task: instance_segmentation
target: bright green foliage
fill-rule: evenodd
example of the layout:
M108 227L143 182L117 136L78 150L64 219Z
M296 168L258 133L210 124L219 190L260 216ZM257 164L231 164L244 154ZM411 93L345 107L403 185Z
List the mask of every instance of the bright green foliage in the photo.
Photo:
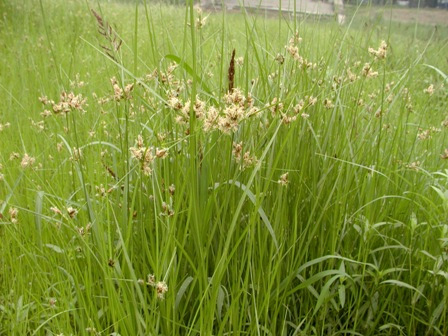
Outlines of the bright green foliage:
M190 4L184 8L163 5L46 0L0 2L0 215L0 334L11 335L402 335L448 335L448 204L447 151L448 104L446 83L448 43L446 28L434 29L379 20L362 22L355 16L342 26L325 17L284 18L240 13L201 13ZM235 49L235 88L228 93L228 70Z

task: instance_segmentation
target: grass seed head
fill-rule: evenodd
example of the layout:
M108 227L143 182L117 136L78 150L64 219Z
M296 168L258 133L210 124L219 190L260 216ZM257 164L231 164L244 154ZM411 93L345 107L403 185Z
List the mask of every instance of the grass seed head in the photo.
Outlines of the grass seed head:
M443 150L445 151L439 156L444 160L448 159L448 149Z
M68 208L67 206L67 210L66 208L68 214L70 218L72 218L76 217L76 216L78 212L76 209L70 206Z
M157 297L161 300L165 299L164 298L165 293L168 292L168 288L167 284L163 281L160 281L156 283L155 286L157 293Z
M12 224L17 224L18 222L18 217L19 211L18 209L14 207L10 207L9 210L9 214L10 220Z
M281 186L287 186L289 183L289 173L287 172L283 174L281 174L279 179L278 182Z
M20 156L20 154L16 152L12 152L11 154L10 152L9 160L11 161L19 158Z
M229 93L231 93L234 87L235 66L235 49L233 49L229 66L228 71L228 89Z
M365 63L362 69L362 75L367 78L373 78L378 76L378 72L373 71L372 67L371 67L370 63Z
M35 158L29 156L26 152L23 157L21 163L21 167L24 169L33 166L35 162Z
M56 207L54 206L49 208L51 209L50 210L55 214L62 215L62 211Z
M374 56L375 56L375 59L385 59L387 55L387 51L388 47L387 43L383 40L384 41L381 41L379 48L376 50L370 47L368 48L368 52Z
M431 83L428 87L423 90L423 92L429 95L430 96L432 96L434 92L434 85L432 84Z

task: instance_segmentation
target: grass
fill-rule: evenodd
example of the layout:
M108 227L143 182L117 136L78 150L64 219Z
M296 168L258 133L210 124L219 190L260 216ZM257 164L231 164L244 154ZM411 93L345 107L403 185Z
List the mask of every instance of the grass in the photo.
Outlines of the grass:
M45 0L2 2L0 78L1 105L0 120L0 239L0 334L11 335L340 335L444 335L448 333L448 252L446 143L448 38L444 30L379 20L361 24L356 15L343 26L314 16L297 19L272 18L240 13L198 13L191 2L183 8L145 2L138 4ZM228 92L228 70L234 48L236 52L234 90ZM388 45L385 59L368 52L369 46L377 50L383 39ZM294 38L296 30L303 41Z

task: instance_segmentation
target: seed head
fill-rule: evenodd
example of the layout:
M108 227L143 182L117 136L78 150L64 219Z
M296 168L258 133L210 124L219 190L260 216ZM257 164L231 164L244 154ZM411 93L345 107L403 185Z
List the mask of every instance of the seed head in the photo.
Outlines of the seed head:
M70 206L71 207L69 207L66 209L68 214L70 217L70 218L74 218L77 215L78 211L74 208Z
M19 211L18 209L14 207L10 207L9 210L9 214L11 223L16 224L18 223L18 215Z
M26 153L25 153L22 159L21 163L21 167L24 169L32 166L35 162L35 158L34 158L30 156Z
M50 210L54 212L55 214L62 215L61 209L60 211L57 207L52 206L54 207L50 207Z
M156 157L162 159L166 158L168 155L168 150L167 148L164 148L160 149L156 149Z
M152 286L154 287L156 283L155 278L156 277L152 274L148 274L147 279L147 285Z
M282 174L279 179L278 182L281 186L287 186L289 183L289 178L288 180L289 174L287 171L286 173Z
M448 160L448 149L446 149L443 151L445 152L440 155L442 159L446 160L447 158Z
M78 148L74 147L72 151L72 153L71 160L75 161L79 161L82 157L83 156L81 148Z
M160 281L156 283L155 286L157 293L157 297L161 300L165 299L164 298L164 294L168 291L168 287L166 283L164 281Z
M370 64L369 63L365 63L362 70L362 75L368 78L373 78L378 76L378 72L373 71Z
M430 84L427 88L423 90L424 92L425 93L429 95L430 96L432 96L434 92L434 85L432 84Z
M384 40L382 41L381 42L379 48L376 50L370 47L368 48L368 52L376 57L374 58L376 59L385 59L387 54L387 50L388 46L386 42Z
M334 105L330 99L325 99L323 103L325 108L327 109L331 109L334 108Z
M10 123L8 122L4 123L6 124L1 124L0 122L0 132L1 132L5 129L10 127Z

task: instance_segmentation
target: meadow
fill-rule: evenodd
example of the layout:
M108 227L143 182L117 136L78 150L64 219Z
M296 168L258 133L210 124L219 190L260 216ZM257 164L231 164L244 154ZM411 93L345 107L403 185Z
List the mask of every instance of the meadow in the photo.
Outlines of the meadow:
M139 4L103 1L47 0L8 0L0 2L0 335L448 335L448 59L448 28L392 22L387 16L359 17L355 11L339 26L334 18L307 16L269 16L244 13L204 12L192 5L172 6L143 0Z

